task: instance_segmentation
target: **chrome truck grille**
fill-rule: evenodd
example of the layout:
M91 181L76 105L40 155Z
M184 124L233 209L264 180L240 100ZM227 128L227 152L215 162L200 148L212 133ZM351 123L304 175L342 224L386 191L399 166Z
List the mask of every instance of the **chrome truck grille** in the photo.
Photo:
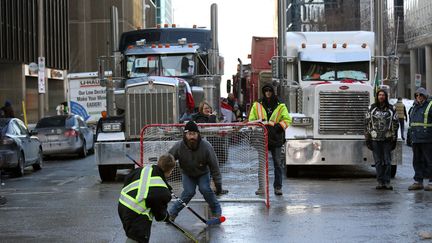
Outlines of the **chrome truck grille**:
M166 123L170 124L178 122L177 93L176 86L168 85L152 84L154 85L144 85L129 87L126 91L126 134L127 138L140 138L140 131L145 125L152 124L164 124Z
M329 134L336 135L364 135L364 123L365 117L369 104L369 94L367 91L361 92L331 92L323 91L319 93L319 133L329 135Z

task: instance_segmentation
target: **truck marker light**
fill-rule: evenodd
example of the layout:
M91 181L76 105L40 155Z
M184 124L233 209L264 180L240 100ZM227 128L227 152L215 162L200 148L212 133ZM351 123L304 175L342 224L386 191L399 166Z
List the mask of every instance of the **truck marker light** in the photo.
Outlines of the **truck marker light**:
M193 26L194 29L198 27L197 26L195 23Z
M172 24L172 28L176 28L176 24Z
M152 44L151 47L152 48L156 48L156 44Z
M193 44L189 43L191 44L188 44L188 47L191 48L193 47Z
M166 22L164 25L164 28L170 27L169 26Z
M322 48L326 48L326 43L322 43Z
M130 45L126 48L129 49L131 49L135 46L131 45Z
M306 48L306 44L304 43L302 43L301 47L304 48Z
M344 90L350 89L348 88L350 87L343 85L345 86L340 86L339 89Z
M166 45L165 43L165 48L169 48L170 46L171 45L167 43Z
M158 25L156 26L158 29L162 27L161 26L160 24L156 24Z
M158 48L162 48L164 46L162 44L158 44Z
M367 46L366 42L365 44L364 42L361 46L362 48L366 48Z
M347 43L343 43L342 47L345 48L347 47Z
M335 43L334 42L332 46L334 47L332 48L337 48L337 44Z

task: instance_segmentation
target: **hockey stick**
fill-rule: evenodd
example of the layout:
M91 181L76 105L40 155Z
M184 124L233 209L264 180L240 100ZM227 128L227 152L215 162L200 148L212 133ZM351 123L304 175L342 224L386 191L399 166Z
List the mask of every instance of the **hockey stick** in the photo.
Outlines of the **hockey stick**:
M186 204L183 200L178 197L173 193L172 192L172 196L178 200L181 204L189 210L196 216L204 223L208 225L214 225L223 223L226 219L224 216L220 216L220 217L208 220L206 220L201 216L194 210Z
M226 219L224 216L220 216L220 217L208 220L206 220L190 207L182 200L178 197L172 192L171 191L172 196L178 200L181 204L189 210L196 216L204 223L208 225L214 225L223 223ZM137 166L142 167L142 166L137 163L132 157L127 154L124 155L134 162Z
M188 232L172 221L170 220L166 221L173 226L178 230L185 236L194 242L196 243L200 242L193 236Z

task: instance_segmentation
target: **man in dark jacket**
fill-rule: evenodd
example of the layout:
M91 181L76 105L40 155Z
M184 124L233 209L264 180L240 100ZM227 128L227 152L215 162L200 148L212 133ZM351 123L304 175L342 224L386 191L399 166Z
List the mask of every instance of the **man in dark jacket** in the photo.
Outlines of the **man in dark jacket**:
M415 91L415 102L410 113L410 126L413 154L413 166L415 173L414 178L415 182L407 189L411 190L419 190L423 189L426 191L432 191L432 101L427 99L429 95L424 88L420 87ZM423 178L429 178L429 185L423 186Z
M396 112L393 107L389 104L387 93L383 90L379 90L376 95L375 103L371 105L366 115L365 124L366 122L365 136L367 147L373 151L373 156L375 161L375 165L378 184L375 189L382 190L382 189L391 190L394 188L390 185L391 171L391 151L395 149L397 141L398 121L398 117Z
M201 140L199 129L195 122L189 120L184 129L183 140L176 143L169 151L179 163L181 169L183 188L184 189L180 197L183 202L189 203L195 194L197 186L208 204L214 217L220 217L222 213L221 207L216 197L218 195L227 193L228 191L222 189L222 178L220 173L218 161L213 148L211 144L205 140ZM184 206L177 200L169 210L171 220L175 219ZM216 196L210 185L210 173L213 179L216 189Z
M153 217L158 221L168 221L169 217L167 210L167 206L171 199L171 188L167 183L166 179L171 173L175 166L175 161L172 155L166 154L160 157L157 165L147 166L143 168L134 169L125 179L125 183L119 199L118 212L126 234L128 238L126 242L149 242Z
M3 117L8 118L15 118L14 112L12 106L11 102L10 101L6 101L4 105L1 109L2 109Z
M273 86L269 84L267 84L262 87L263 98L253 104L249 116L249 121L257 121L265 124L268 132L268 148L271 152L273 161L275 174L274 187L274 191L276 195L282 195L282 176L281 153L281 148L285 141L285 130L291 123L291 118L288 112L288 110L284 103L280 102L274 91ZM259 188L256 194L261 194L261 191L264 189L262 185L259 185Z

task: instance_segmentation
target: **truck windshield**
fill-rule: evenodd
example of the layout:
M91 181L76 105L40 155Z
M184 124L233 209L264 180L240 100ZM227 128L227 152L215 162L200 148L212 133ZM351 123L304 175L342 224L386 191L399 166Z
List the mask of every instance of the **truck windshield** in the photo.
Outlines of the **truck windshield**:
M184 54L180 55L162 55L132 56L128 56L127 63L128 77L154 76L170 76L181 77L194 75L195 67L195 62L192 54Z
M335 81L340 80L351 79L359 81L365 81L369 80L369 62L365 61L359 62L335 63L315 62L307 62L303 61L301 64L301 76L303 81Z

